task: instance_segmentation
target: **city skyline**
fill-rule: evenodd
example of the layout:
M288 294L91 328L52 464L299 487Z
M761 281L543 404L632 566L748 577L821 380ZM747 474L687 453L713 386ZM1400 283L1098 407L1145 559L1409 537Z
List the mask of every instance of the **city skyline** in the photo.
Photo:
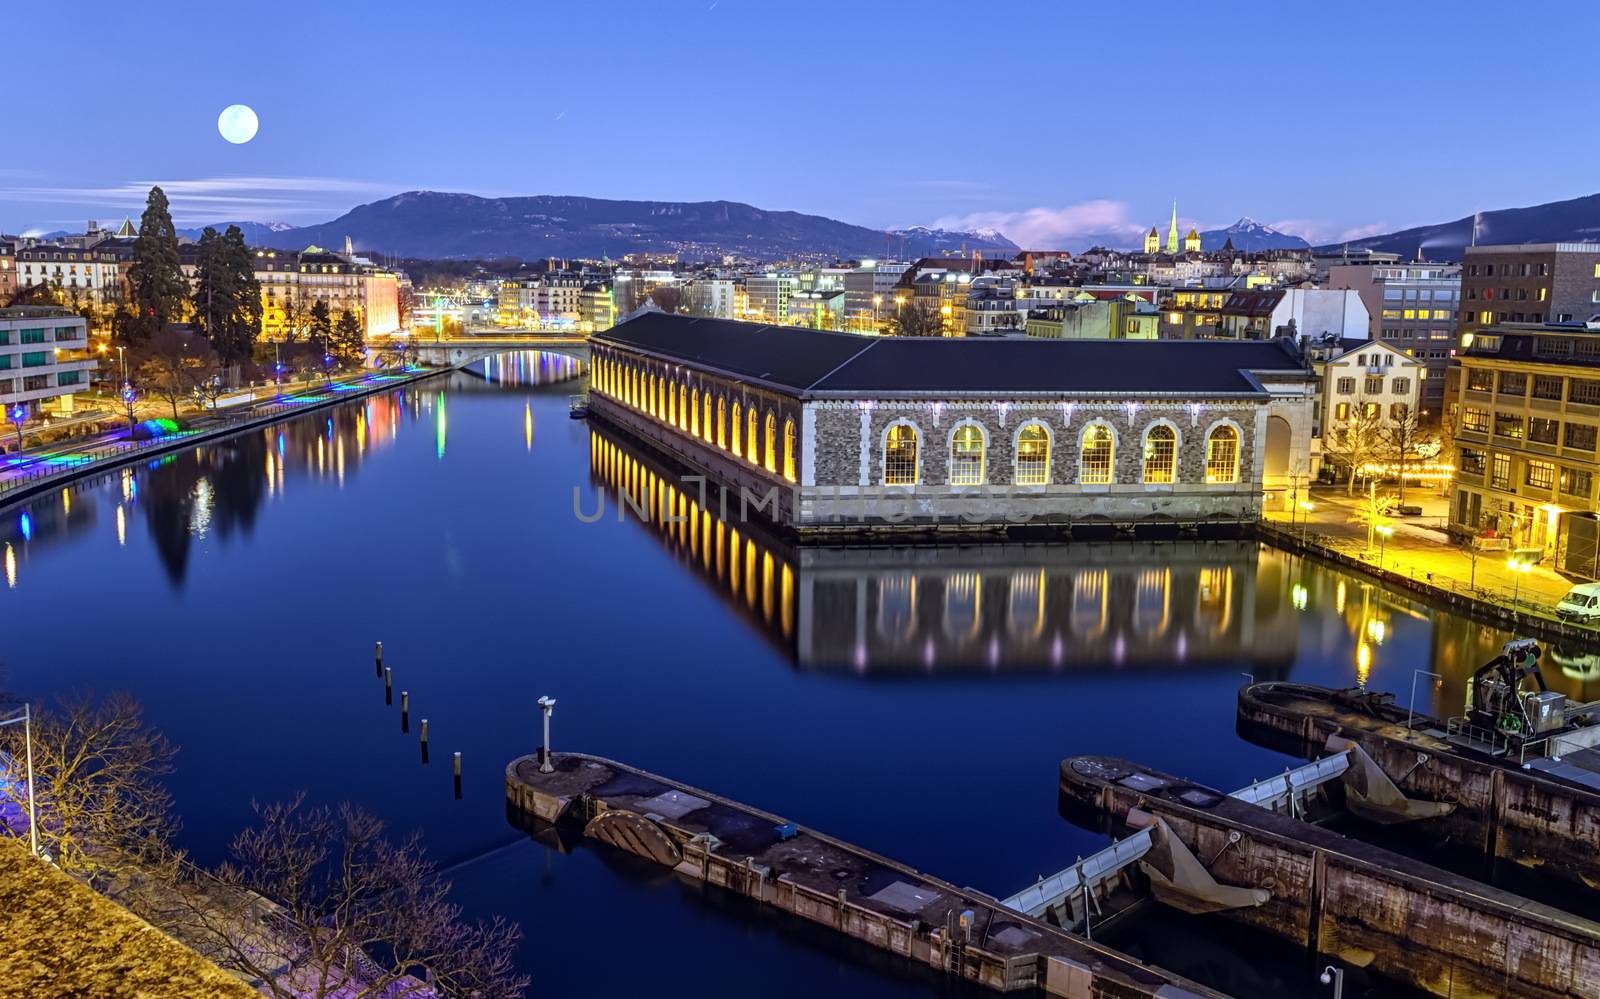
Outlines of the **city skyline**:
M1382 23L1330 13L1298 12L1301 43L1287 62L1280 25L1231 7L1164 8L1142 23L1082 9L1032 11L986 35L958 30L963 8L808 10L805 16L728 0L633 8L601 25L576 10L530 10L459 16L460 31L441 30L423 6L392 3L382 21L361 10L328 10L310 33L252 10L195 17L176 5L135 11L104 5L69 28L91 71L55 77L55 99L78 113L12 115L13 153L0 169L0 231L44 231L81 226L84 219L135 214L151 182L166 187L180 225L235 220L312 224L405 190L426 189L494 196L547 194L662 201L736 201L887 229L916 225L997 229L1022 245L1048 245L1095 235L1126 244L1166 216L1176 196L1183 225L1222 227L1245 215L1320 243L1594 192L1582 169L1597 141L1573 134L1566 155L1515 172L1449 169L1450 160L1474 153L1473 128L1509 113L1534 134L1560 132L1561 107L1531 95L1579 86L1581 30L1551 34L1538 22L1497 25L1497 45L1539 47L1541 60L1497 66L1493 81L1470 85L1462 73L1412 70L1405 39L1430 39L1430 51L1461 51L1475 36L1469 8L1446 19L1423 7L1386 11ZM217 135L216 114L233 102L256 108L262 127L254 141L234 146ZM68 23L44 13L13 26L21 50L56 51ZM777 72L773 52L793 54L793 73ZM119 107L121 93L140 93L137 115ZM120 53L95 73L95 52ZM108 155L82 153L86 134Z

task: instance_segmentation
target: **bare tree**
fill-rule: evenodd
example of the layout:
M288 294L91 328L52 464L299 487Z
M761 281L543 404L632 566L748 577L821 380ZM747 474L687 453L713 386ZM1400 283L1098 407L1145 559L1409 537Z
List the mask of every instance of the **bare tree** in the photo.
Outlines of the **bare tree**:
M1378 440L1377 459L1394 465L1398 472L1398 501L1403 503L1405 496L1405 471L1407 463L1414 459L1420 460L1422 449L1434 442L1434 434L1422 428L1417 410L1403 404L1396 404L1404 407L1401 411L1391 415L1390 419L1379 426L1377 434Z
M1326 427L1323 436L1323 452L1325 457L1347 467L1350 473L1347 485L1347 494L1353 494L1355 482L1363 467L1373 462L1382 451L1381 430L1384 422L1378 404L1359 400L1350 404L1352 408L1346 417L1333 422L1332 427Z
M141 707L129 694L117 693L97 702L87 694L76 694L33 714L32 743L40 843L62 870L102 890L138 877L171 878L178 858L169 843L176 826L162 777L170 771L175 749L160 733L144 724ZM25 759L24 733L17 725L0 729L0 748L9 756L12 778L18 777L16 761ZM27 782L9 778L1 793L26 813Z
M142 359L137 367L140 383L147 390L169 402L174 420L179 416L178 404L196 389L214 353L205 337L169 327L153 334L147 346L141 351Z
M523 995L529 980L515 970L514 957L521 928L504 921L466 923L448 898L449 886L439 875L414 836L397 844L385 838L380 820L347 804L336 809L304 807L302 796L285 803L257 806L258 824L234 838L231 861L186 889L183 928L175 932L226 969L260 981L260 990L279 999L386 999L429 994L480 999L509 999Z
M664 313L675 314L684 310L685 298L682 288L675 285L659 285L649 293L649 297Z
M899 336L914 337L937 337L943 335L942 317L937 311L923 303L911 302L899 308L892 326L892 333Z

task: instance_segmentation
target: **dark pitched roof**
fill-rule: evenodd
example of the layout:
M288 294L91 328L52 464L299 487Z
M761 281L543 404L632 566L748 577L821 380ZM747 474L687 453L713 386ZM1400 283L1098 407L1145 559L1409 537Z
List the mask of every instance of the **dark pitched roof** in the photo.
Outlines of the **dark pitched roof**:
M939 396L967 393L1012 394L1058 394L1133 393L1178 395L1262 393L1263 387L1250 372L1302 373L1306 367L1296 348L1279 341L1145 341L866 337L788 327L650 313L594 335L596 341L772 384L802 396L918 394Z

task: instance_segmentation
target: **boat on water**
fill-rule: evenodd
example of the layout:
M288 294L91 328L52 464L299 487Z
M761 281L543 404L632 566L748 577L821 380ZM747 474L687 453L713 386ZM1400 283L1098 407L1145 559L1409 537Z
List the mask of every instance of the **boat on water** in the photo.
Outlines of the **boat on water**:
M1448 813L1418 824L1428 835L1482 851L1485 855L1540 869L1542 874L1600 888L1600 702L1579 702L1547 687L1539 663L1543 651L1535 640L1508 641L1499 655L1473 673L1462 714L1444 719L1418 712L1389 693L1353 688L1340 689L1286 681L1249 684L1239 692L1236 728L1248 741L1304 758L1319 759L1355 741L1409 798L1452 804Z

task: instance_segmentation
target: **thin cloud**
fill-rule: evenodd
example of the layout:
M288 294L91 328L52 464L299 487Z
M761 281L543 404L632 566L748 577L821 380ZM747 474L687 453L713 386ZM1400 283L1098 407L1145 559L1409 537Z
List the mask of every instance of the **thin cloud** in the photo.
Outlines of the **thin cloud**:
M1323 219L1286 219L1269 223L1270 227L1284 233L1299 236L1314 245L1324 245L1357 240L1394 231L1395 227L1385 222L1376 222L1352 226Z
M1030 248L1074 248L1096 243L1123 245L1135 243L1145 230L1145 226L1131 220L1126 202L1098 199L1061 207L1036 207L1018 211L985 211L941 218L934 224L941 228L967 231L980 230L997 230L1019 245Z
M238 220L273 221L311 217L318 221L349 209L353 201L395 193L395 185L321 177L240 176L204 178L140 180L109 186L0 186L0 199L23 203L74 204L131 215L142 209L151 186L160 185L171 200L174 217L180 224Z

